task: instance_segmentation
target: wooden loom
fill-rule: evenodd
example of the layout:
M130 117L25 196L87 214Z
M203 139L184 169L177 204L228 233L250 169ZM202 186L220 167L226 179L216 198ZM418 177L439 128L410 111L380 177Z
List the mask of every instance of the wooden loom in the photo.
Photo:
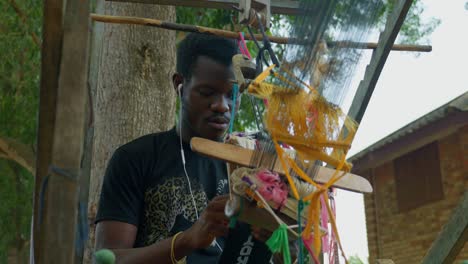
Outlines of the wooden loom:
M230 145L214 142L208 140L197 138L193 138L191 144L193 150L202 154L231 163L243 166L250 166L251 157L254 155L254 151ZM358 94L353 102L353 105L350 114L357 120L361 119L373 89L376 81L375 76L378 75L389 51L393 45L388 46L388 42L393 42L395 36L396 30L392 36L384 36L386 43L380 42L371 48L376 48L376 53L381 53L378 59L372 58L378 62L375 69L368 69L371 75L370 79L364 81L358 90ZM150 19L106 17L92 14L92 18L97 21L116 23L126 23L139 24L186 31L195 31L210 34L219 34L228 37L234 38L238 33L218 32L216 30L197 27L178 26L173 23L150 21ZM332 185L336 187L348 190L360 192L372 192L372 188L369 182L361 176L348 173ZM330 168L316 166L316 174L313 180L320 183L326 183L332 178L336 171ZM411 1L407 1L396 7L398 11L403 18L406 13ZM287 173L276 161L273 170L281 174ZM260 216L262 210L244 210L251 215ZM389 21L394 30L400 26L402 21ZM357 45L357 47L370 47L362 44ZM267 216L261 217L265 224ZM343 45L356 45L352 43L343 43ZM254 219L257 217L252 217L246 216L246 218ZM231 207L236 207L236 205L231 205ZM272 229L276 228L272 226Z
M81 149L84 141L82 124L86 118L86 114L80 107L84 108L87 101L87 74L88 64L81 61L88 55L90 31L88 23L90 12L104 12L102 6L92 11L87 1L78 1L46 0L44 7L44 18L41 78L41 96L39 114L38 158L34 204L34 226L32 231L35 243L33 243L36 263L51 263L51 261L73 263L75 257L83 253L74 249L75 238L73 234L77 228L76 218L77 206L76 189L87 189L86 177L89 173L89 169L80 170L79 182L68 183L65 177L50 177L48 198L44 204L44 217L42 228L39 228L40 216L40 194L41 185L48 176L48 168L53 157L56 165L68 168L80 168L79 164L83 162ZM394 49L399 46L393 44L412 2L411 0L395 2L394 12L388 17L385 28L377 42L366 46L373 49L373 55L354 100L350 115L357 120L361 119L386 60L391 50L423 51L417 46L404 45L399 49ZM108 1L208 8L230 9L240 4L237 0L108 0ZM296 14L298 9L297 0L271 0L271 14ZM62 130L70 133L54 133L54 127L66 127L70 128ZM57 91L61 94L69 94L69 90L74 92L74 96L57 96ZM49 147L52 141L58 142L53 152ZM71 104L75 111L62 111L63 106L69 109ZM87 196L80 195L80 201L86 204ZM59 114L61 118L56 123L54 117ZM68 98L73 98L73 104L69 102ZM76 77L83 81L75 82ZM430 51L431 47L427 46L426 51ZM74 148L69 148L72 141ZM75 56L70 60L70 54Z
M251 166L251 161L254 151L230 144L225 144L201 138L195 137L190 142L193 151L194 151L212 158L219 159L234 164L247 167ZM337 181L333 186L339 188L351 191L366 193L372 193L372 185L364 178L355 174L347 173L344 177ZM317 172L313 180L319 183L325 183L329 181L336 170L327 167L317 166ZM283 175L285 174L284 170L279 161L275 163L273 171Z
M225 161L232 167L240 166L241 167L255 167L251 162L256 151L227 143L221 143L198 137L193 137L190 143L192 150L206 156ZM260 226L272 232L278 228L279 224L263 207L253 202L242 195L238 194L231 195L231 199L226 205L225 212L228 217L236 217L241 221L248 223L254 226ZM338 173L344 176L333 185L334 187L355 192L368 193L372 192L372 185L364 178L355 174L343 172ZM297 224L292 220L297 218L297 203L290 203L283 207L284 210L278 210L276 213L280 219L289 225ZM324 184L330 181L336 172L336 170L326 167L315 165L313 181ZM276 157L271 170L281 175L285 176L285 172L277 157ZM298 239L298 234L290 229L289 235L294 238ZM321 228L321 231L324 235L327 231ZM294 199L289 198L289 202ZM303 218L301 221L306 222Z

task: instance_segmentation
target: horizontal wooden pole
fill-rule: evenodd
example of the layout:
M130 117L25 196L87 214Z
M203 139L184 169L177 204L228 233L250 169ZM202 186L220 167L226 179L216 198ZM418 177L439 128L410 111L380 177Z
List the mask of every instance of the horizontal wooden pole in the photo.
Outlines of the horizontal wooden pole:
M190 142L192 150L209 157L221 160L243 166L251 167L251 159L254 154L254 150L247 149L234 145L221 143L202 138L194 137ZM347 173L346 175L336 182L333 186L339 188L352 191L364 193L372 193L372 187L366 179L358 175L350 173ZM332 178L335 173L335 170L330 168L320 166L316 166L316 172L311 179L319 183L325 184ZM286 174L279 160L276 160L273 170L280 174Z
M229 9L233 9L233 6L239 7L239 0L106 0L109 1L121 2L138 3L149 4L166 5L179 6L201 8ZM300 13L299 1L295 0L271 0L271 5L270 9L272 14L281 14L292 15Z
M187 32L192 32L215 35L233 39L239 39L239 32L225 30L206 27L175 23L154 19L136 17L103 15L97 14L91 14L92 20L106 23L129 24L150 26L172 30ZM368 49L374 49L377 47L377 43L366 43L343 41L338 42L328 42L329 47L338 46L345 48ZM429 52L432 50L432 46L410 45L393 45L392 50L399 51L406 51ZM283 44L293 43L298 42L294 39L274 36L268 36L269 40L274 43ZM259 34L253 34L257 40L263 40L263 36ZM248 40L253 40L249 34L245 34L245 38Z

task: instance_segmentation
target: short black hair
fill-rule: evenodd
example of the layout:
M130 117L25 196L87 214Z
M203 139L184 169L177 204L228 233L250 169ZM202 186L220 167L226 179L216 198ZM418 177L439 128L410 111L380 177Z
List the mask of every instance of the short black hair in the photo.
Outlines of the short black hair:
M177 63L176 68L178 73L183 75L186 80L190 79L192 75L193 66L199 56L206 56L226 66L230 66L232 63L232 57L240 52L239 51L235 40L228 39L212 35L196 33L189 33L180 43L177 49Z

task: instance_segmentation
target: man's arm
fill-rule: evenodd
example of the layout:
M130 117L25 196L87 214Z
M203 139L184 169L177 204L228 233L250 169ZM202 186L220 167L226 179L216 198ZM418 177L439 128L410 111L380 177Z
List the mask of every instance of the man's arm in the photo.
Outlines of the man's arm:
M158 263L171 263L171 247L172 237L166 239L146 247L138 248L132 248L137 235L137 227L133 225L116 221L102 221L97 224L96 229L96 250L104 248L111 249L116 256L117 263L153 263L158 259ZM176 259L180 259L187 255L195 249L190 245L190 240L183 231L177 238L175 242L174 251Z
M158 263L172 263L171 258L171 247L172 237L163 240L149 246L140 248L132 248L136 239L137 227L131 224L115 221L102 221L97 224L96 231L96 250L104 248L111 249L116 256L117 263L153 263L157 260ZM174 250L176 259L179 260L196 249L208 247L215 237L223 236L227 234L228 229L227 224L227 219L224 213L224 209L228 196L218 196L211 201L203 212L198 221L190 228L179 235L175 241Z

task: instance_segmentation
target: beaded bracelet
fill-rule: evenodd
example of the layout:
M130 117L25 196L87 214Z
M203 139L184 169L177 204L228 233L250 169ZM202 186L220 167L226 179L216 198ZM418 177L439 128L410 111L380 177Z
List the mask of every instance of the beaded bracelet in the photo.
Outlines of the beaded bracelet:
M184 257L180 260L177 260L175 257L174 249L175 245L175 242L178 235L182 233L183 232L178 232L172 237L171 246L171 256L172 264L185 264L186 262L186 257Z

